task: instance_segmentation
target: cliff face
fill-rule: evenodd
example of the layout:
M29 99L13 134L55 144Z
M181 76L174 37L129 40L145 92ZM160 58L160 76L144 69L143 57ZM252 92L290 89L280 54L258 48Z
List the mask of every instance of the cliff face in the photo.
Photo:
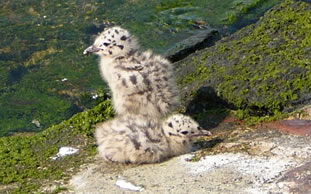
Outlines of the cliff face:
M198 104L202 105L204 101L213 100L213 97L208 99L208 96L214 95L219 99L227 106L238 110L237 115L241 118L251 118L260 119L266 116L280 116L285 113L295 110L300 107L310 103L311 99L311 36L310 32L311 28L311 5L305 2L289 0L280 5L275 7L268 12L255 24L251 25L220 41L214 46L198 52L176 64L179 74L179 83L183 92L183 96L188 104L194 97L201 96L194 102L189 104Z
M199 51L177 63L178 80L182 93L182 97L189 113L197 119L207 120L203 113L210 110L210 106L216 109L209 112L213 115L219 114L219 110L225 117L231 108L236 109L237 115L241 118L253 118L257 121L267 117L277 117L310 103L311 97L311 33L311 5L305 2L289 0L267 12L256 24L249 26L218 42L215 46ZM41 185L69 176L81 163L85 163L88 156L94 156L96 148L93 136L94 125L113 116L112 108L109 101L105 101L91 110L79 113L70 119L50 128L43 132L29 136L16 136L0 138L0 192L17 192L26 193L39 189ZM79 154L55 161L51 161L50 157L54 156L60 147L69 145L80 149ZM64 188L58 187L54 191L60 191Z

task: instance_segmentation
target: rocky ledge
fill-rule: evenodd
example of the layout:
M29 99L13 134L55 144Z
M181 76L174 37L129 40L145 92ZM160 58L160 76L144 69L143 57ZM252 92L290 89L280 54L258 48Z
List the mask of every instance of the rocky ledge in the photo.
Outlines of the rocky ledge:
M253 122L265 120L272 118L281 118L285 114L296 110L303 106L310 104L311 100L311 37L310 33L311 29L310 21L311 15L311 4L300 1L287 0L283 3L273 8L264 15L258 22L243 29L217 42L216 45L200 51L177 63L178 75L180 85L183 92L183 96L187 106L189 105L204 108L206 101L220 100L223 105L237 111L237 116L242 119L247 119ZM189 106L188 109L194 109Z
M311 188L310 180L311 142L310 136L301 136L286 134L270 128L257 126L252 128L244 126L231 119L231 121L222 122L218 127L214 128L215 134L213 138L209 139L205 139L200 150L187 155L180 156L159 164L153 164L137 166L110 164L104 163L97 157L93 162L82 167L80 172L73 176L66 187L71 188L65 192L80 193L131 193L136 190L142 193L214 193L248 193L252 194L259 193L269 193L273 194L282 193L308 193ZM132 187L121 186L117 184L121 179L132 184ZM214 144L216 139L218 139L218 143Z
M127 193L134 191L144 193L276 193L308 193L311 188L310 164L311 160L310 118L311 74L310 58L311 46L311 4L303 1L286 0L266 13L257 23L247 27L220 41L214 46L199 51L176 63L184 107L181 111L189 114L203 125L213 132L213 136L197 142L196 152L173 158L163 163L137 166L131 165L105 164L96 157L96 146L93 135L94 125L113 117L113 111L109 100L102 103L93 109L77 114L72 118L37 134L25 134L0 138L0 193L32 193L36 191L47 193ZM64 157L57 153L60 147L65 147L71 150L80 150L73 155ZM287 120L274 120L287 117Z

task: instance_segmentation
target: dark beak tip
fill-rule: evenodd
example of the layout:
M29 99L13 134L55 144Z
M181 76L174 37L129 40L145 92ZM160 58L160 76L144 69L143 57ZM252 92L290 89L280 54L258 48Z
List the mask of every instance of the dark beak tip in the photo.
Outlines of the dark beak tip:
M93 45L91 46L90 46L83 51L83 55L89 55L87 54L98 52L100 49Z

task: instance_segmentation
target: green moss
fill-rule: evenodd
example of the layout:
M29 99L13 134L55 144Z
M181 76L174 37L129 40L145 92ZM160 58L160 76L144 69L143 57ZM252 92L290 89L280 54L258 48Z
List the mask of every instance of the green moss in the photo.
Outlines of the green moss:
M68 189L64 187L58 186L53 192L53 194L59 193L63 191L67 191Z
M252 15L262 11L262 9L266 9L267 8L280 2L282 1L274 0L261 0L245 1L242 0L238 1L231 1L232 5L231 6L232 11L227 13L223 19L222 18L222 23L228 25L233 24L244 19L249 17L253 17ZM228 3L230 2L225 2Z
M35 65L40 64L40 61L43 61L46 56L49 55L56 54L54 53L59 52L61 51L57 51L55 48L51 47L53 48L49 48L46 50L34 52L30 57L28 61L26 61L25 66L28 67L31 65Z
M107 89L98 72L96 56L83 57L82 52L93 41L94 35L104 28L107 23L121 25L136 35L144 48L150 48L159 53L164 53L178 42L196 33L199 27L211 26L220 27L227 23L221 19L231 15L234 20L238 21L247 14L243 13L239 7L248 6L258 0L209 0L190 1L184 0L152 0L148 1L140 0L131 1L125 0L104 1L100 0L81 1L75 0L68 0L64 2L34 0L30 1L13 1L3 0L0 4L0 37L7 37L0 39L0 102L1 106L0 115L0 137L18 131L42 131L47 127L69 118L73 114L93 106L93 101L81 105L80 102L86 103L83 95L91 91ZM261 11L253 15L250 20L255 19L267 9L282 0L269 0L272 3L256 5ZM30 123L34 119L39 120L42 125L40 129ZM8 107L4 104L15 104L17 100L19 106ZM67 78L67 82L62 82L62 78ZM37 115L33 119L32 111ZM27 98L23 98L24 94Z
M212 86L220 97L236 108L239 118L248 120L252 123L264 120L268 120L282 117L295 107L295 102L299 101L311 92L311 82L310 52L311 42L309 34L311 27L309 23L311 16L311 7L309 3L288 0L268 13L256 24L250 26L225 39L218 43L213 47L203 51L184 62L196 67L195 71L189 73L178 81L181 87L191 84L197 89L202 86Z
M7 191L11 193L30 193L40 188L42 184L49 180L63 179L70 174L68 170L72 168L74 169L87 160L88 157L93 155L96 153L95 144L93 136L94 125L99 122L109 119L113 116L113 110L110 101L105 101L94 108L94 109L77 114L70 119L61 123L61 124L53 126L42 132L32 136L13 136L0 138L0 183L8 185L17 183L18 187ZM57 160L51 160L50 157L55 156L61 146L70 146L78 148L80 153Z
M215 0L208 1L204 0L195 1L177 0L152 0L148 1L140 0L131 1L125 0L104 1L100 0L81 1L75 0L68 0L64 2L34 0L30 1L13 1L3 0L0 4L0 37L7 37L0 39L0 102L1 106L0 115L0 136L7 135L19 131L42 131L47 127L69 118L73 114L83 110L87 107L93 107L94 101L86 101L84 94L93 91L107 89L98 72L96 56L83 57L82 52L93 41L94 35L104 28L108 22L111 25L122 25L136 35L144 48L150 48L159 53L164 53L178 42L196 33L198 27L213 26L221 28L225 22L221 19L231 14L234 18L238 14L237 22L245 15L237 6L247 6L258 0L225 0L221 1ZM282 0L270 0L268 4L261 4L256 7L264 9L257 13L249 20L255 19L267 9ZM41 122L43 127L39 128L30 123L35 118ZM20 106L5 106L14 103ZM61 82L63 78L67 78L67 82ZM34 118L32 112L36 113Z

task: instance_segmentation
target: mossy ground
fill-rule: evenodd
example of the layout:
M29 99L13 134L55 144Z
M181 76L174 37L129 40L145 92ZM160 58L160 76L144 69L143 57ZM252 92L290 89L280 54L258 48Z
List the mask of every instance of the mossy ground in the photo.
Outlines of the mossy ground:
M13 1L3 0L0 4L0 34L1 38L0 45L0 136L2 136L21 131L41 131L48 127L70 117L75 113L98 104L88 98L93 91L105 89L105 84L100 78L98 71L96 57L83 57L82 52L92 41L93 35L102 30L106 24L119 24L127 28L136 35L144 47L150 48L159 53L163 52L177 42L194 33L199 28L203 28L208 25L222 27L241 21L244 15L247 20L252 20L262 14L264 10L281 1L282 0L225 0L221 1L215 0L210 1L160 0L145 1L141 0L130 1L126 0L103 1L99 0L91 0L87 2L75 0L69 0L65 2L35 0L31 1L17 0ZM40 121L41 127L37 127L31 123L34 119ZM65 77L68 81L62 81Z
M179 81L181 88L191 85L193 89L189 92L192 97L201 86L214 88L217 97L226 102L227 106L236 109L236 115L242 119L247 119L250 123L254 123L265 120L280 118L302 105L307 104L311 90L311 60L310 56L311 40L310 31L311 5L305 2L288 0L268 12L260 21L253 25L247 27L227 38L217 43L215 46L202 51L185 60L180 63L181 67L188 66L191 71L187 71L186 76L180 78Z
M86 161L91 156L95 155L96 151L95 141L93 137L94 125L99 122L104 121L112 117L114 113L109 99L91 110L76 114L70 119L58 125L50 127L43 132L34 135L26 136L21 134L13 136L0 138L0 193L4 192L15 193L30 193L37 190L45 183L54 180L62 179L64 180L80 165ZM71 146L79 149L79 153L71 156L55 160L51 160L51 156L55 156L61 146ZM60 186L56 191L60 189Z
M0 97L1 107L7 107L1 110L1 119L5 124L14 121L17 126L28 126L24 123L18 124L18 120L22 120L26 117L30 123L32 119L36 119L49 121L48 125L59 122L62 116L69 117L73 114L72 110L85 104L81 100L79 91L85 91L85 88L103 88L97 70L95 57L87 58L82 58L80 54L90 41L89 36L100 28L100 24L107 18L103 13L107 10L97 8L108 2L94 1L87 3L78 3L74 1L68 1L61 3L52 1L46 2L32 1L28 3L24 2L1 3L1 16L10 16L10 20L5 20L1 25L6 27L6 32L1 30L0 34L9 38L2 40L0 53L1 61L0 72L5 76L0 76ZM0 191L14 193L30 193L38 190L43 183L59 179L64 179L90 156L95 155L95 144L93 136L94 124L113 117L113 113L110 101L105 101L92 109L75 115L70 119L37 134L31 135L18 135L0 138ZM196 60L195 66L201 67L180 84L188 84L200 80L207 79L211 76L210 69L202 65L202 61ZM225 106L212 105L214 109L195 114L195 118L202 123L206 122L205 118L209 115L222 114L221 120L231 112ZM81 149L78 154L54 161L49 158L55 155L61 146L72 146ZM167 10L179 13L177 7L181 5L185 5L185 1L172 1L172 5L163 2L155 9L160 12ZM146 22L142 21L143 27L132 26L128 27L138 34L143 31L140 36L153 37L145 27ZM108 10L117 16L113 11L121 12L125 15L119 18L126 20L139 16L127 14L116 4L114 9ZM126 7L141 1L118 1ZM139 37L148 48L147 38ZM145 7L139 7L131 6L131 13L137 8L145 9ZM90 100L90 96L88 92L84 96L85 101ZM62 191L63 187L57 187L55 192ZM49 98L43 100L38 98L41 95ZM68 78L67 82L61 82L62 78ZM163 30L168 26L164 21ZM8 109L12 110L12 115L8 114ZM115 23L122 23L115 18ZM72 103L72 99L76 99L76 103ZM46 112L39 111L43 107ZM159 42L160 47L166 47ZM202 55L206 60L208 55ZM54 113L61 116L56 118ZM36 105L34 109L30 104ZM163 35L160 31L157 35ZM211 107L208 103L205 107ZM11 108L17 107L16 111ZM11 128L6 125L5 129ZM15 119L16 115L20 116Z

